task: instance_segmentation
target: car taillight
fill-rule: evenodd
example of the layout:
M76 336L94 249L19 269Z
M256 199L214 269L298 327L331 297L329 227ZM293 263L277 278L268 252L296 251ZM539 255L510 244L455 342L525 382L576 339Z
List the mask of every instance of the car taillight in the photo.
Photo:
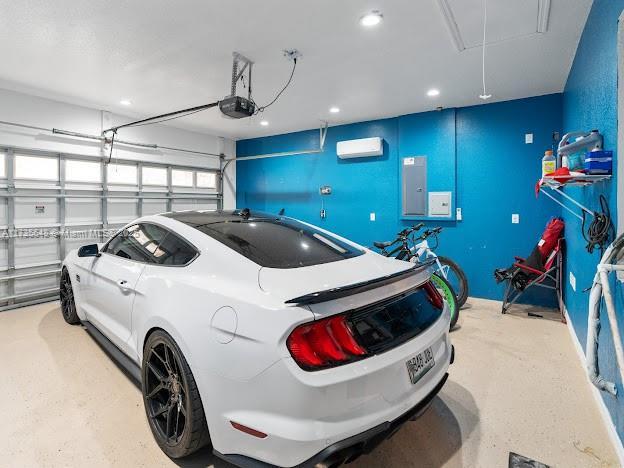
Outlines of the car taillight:
M431 304L435 307L439 309L443 309L443 297L434 285L429 281L423 285L425 291L428 299Z
M367 354L366 350L356 341L344 315L339 315L325 319L301 325L294 329L287 340L287 346L293 358L303 370L314 370L341 365L354 361Z

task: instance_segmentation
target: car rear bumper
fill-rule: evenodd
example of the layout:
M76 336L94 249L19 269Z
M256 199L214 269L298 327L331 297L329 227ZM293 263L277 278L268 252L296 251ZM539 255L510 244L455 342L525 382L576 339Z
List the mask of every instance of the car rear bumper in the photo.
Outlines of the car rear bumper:
M428 408L448 379L448 373L445 373L441 380L428 395L415 406L392 421L385 422L363 432L333 444L327 447L309 459L299 464L296 468L313 468L319 466L337 466L342 463L352 462L360 456L371 452L381 443L395 434L406 422L420 417ZM246 456L234 454L224 455L215 450L215 455L240 468L272 468L276 466ZM451 356L451 364L454 358L454 347L452 347Z
M436 392L437 385L444 379L453 358L453 349L449 339L450 315L447 307L437 322L415 338L393 349L347 365L315 372L306 372L299 368L292 358L282 359L250 381L237 382L211 375L212 385L204 381L201 373L197 376L203 402L215 401L220 405L206 405L206 415L214 449L231 462L240 466L270 466L297 467L345 440L396 420ZM432 349L436 365L414 384L410 380L406 363L427 348ZM232 426L232 422L263 433L265 437L254 437ZM237 462L237 460L257 460L256 465Z

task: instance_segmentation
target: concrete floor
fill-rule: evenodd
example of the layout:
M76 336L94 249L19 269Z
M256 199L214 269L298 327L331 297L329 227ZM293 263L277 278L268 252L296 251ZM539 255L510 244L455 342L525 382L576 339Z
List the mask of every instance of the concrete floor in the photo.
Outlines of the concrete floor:
M594 467L617 466L617 461L565 325L555 320L528 318L525 313L501 316L497 302L472 299L460 318L459 327L451 334L458 354L448 382L430 410L419 421L407 423L392 439L385 442L373 453L350 465L354 468L375 467L506 467L510 450L553 466L564 467ZM140 393L83 329L65 325L56 302L0 313L0 416L0 467L139 466L225 467L206 450L184 461L171 461L157 447L147 425Z

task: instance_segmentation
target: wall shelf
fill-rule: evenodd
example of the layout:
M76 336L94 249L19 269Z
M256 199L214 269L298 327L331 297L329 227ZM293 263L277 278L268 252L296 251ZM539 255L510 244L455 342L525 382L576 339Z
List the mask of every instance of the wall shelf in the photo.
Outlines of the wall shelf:
M608 180L612 177L608 174L600 175L588 175L584 174L579 176L544 176L541 180L541 184L553 188L558 188L564 186L584 186L591 185L598 182Z
M576 217L583 221L584 213L594 217L594 212L577 201L569 195L564 192L561 188L567 186L587 186L611 179L611 175L591 175L569 176L544 176L538 183L539 191ZM562 201L563 197L575 205L582 211L580 215L565 204ZM559 199L545 189L550 188L550 191L558 193L562 198Z

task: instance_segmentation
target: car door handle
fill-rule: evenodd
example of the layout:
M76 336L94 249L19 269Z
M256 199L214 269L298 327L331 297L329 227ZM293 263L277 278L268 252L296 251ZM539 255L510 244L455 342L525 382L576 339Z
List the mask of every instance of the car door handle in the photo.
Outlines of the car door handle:
M118 287L124 291L127 291L131 289L128 285L128 282L125 280L118 280L117 283Z

